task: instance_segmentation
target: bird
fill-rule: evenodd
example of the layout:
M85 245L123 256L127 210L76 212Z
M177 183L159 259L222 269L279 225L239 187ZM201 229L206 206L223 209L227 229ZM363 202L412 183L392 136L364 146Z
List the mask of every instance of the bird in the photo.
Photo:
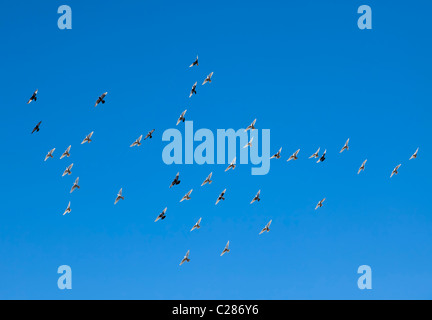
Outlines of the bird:
M178 172L175 178L172 182L170 186L170 188L174 186L175 185L181 184L180 183L181 181L179 179L179 172Z
M187 110L186 108L186 110L182 112L182 113L178 119L176 125L178 125L181 121L185 122L185 118L184 116Z
M188 193L184 195L180 201L181 202L185 200L189 200L191 199L190 196L191 192L192 194L193 189L191 189Z
M192 87L190 92L189 99L193 94L197 94L196 90L197 82L195 82Z
M35 131L38 132L39 132L41 123L43 121L40 121L34 128L31 133L32 135Z
M69 201L67 208L63 214L64 216L66 213L70 213L71 211L71 202Z
M198 54L196 58L196 60L188 67L192 67L196 65L197 66L199 66L198 61Z
M138 146L142 145L141 144L142 135L139 135L141 136L137 139L136 140L136 141L131 144L130 147Z
M414 154L411 156L409 160L417 158L417 155L419 148L417 148Z
M309 157L309 159L314 158L318 158L319 157L319 153L320 149L319 147L318 150L313 154Z
M167 206L158 216L154 222L156 222L161 219L162 220L166 218L166 215L165 214L167 210Z
M201 186L203 186L207 183L211 184L212 182L211 178L212 176L212 171L204 181Z
M323 201L324 202L326 198L325 198L321 200L320 200L315 209L316 211L319 207L320 209L323 205Z
M391 174L390 179L395 173L397 175L398 174L398 170L401 165L402 164L400 164L396 166L393 170Z
M90 143L92 141L91 138L94 132L92 131L91 133L87 135L83 141L82 140L81 144L87 143L85 142Z
M145 140L148 138L150 138L151 140L152 136L152 135L155 130L156 129L151 129L153 130L149 131L144 139Z
M53 154L55 150L55 148L54 148L50 150L46 156L44 161L45 161L49 158L53 158Z
M282 146L277 153L273 155L270 159L275 158L279 159L281 156L280 156L282 148Z
M255 126L254 126L256 122L256 118L245 130L245 132L249 130L255 130Z
M230 251L229 246L229 241L228 241L225 247L220 256L222 256L226 253Z
M211 72L206 78L202 84L203 85L207 83L207 82L211 83L212 82L211 78L213 74L213 72Z
M361 171L364 171L366 162L367 162L367 158L366 161L365 159L358 171L358 173L359 175Z
M70 156L70 152L69 154L71 148L71 144L64 152L61 156L60 159L64 158L65 156L68 157Z
M73 163L67 167L64 171L63 175L61 176L65 176L66 174L71 175L71 170L73 166Z
M259 234L260 235L265 232L269 232L270 230L270 226L272 222L272 220L270 220L267 224L261 231Z
M196 223L192 228L190 231L193 231L195 229L199 229L200 227L200 223L202 219L203 218L199 218L199 219Z
M322 162L327 158L325 158L326 152L326 150L325 150L321 157L317 160L317 163Z
M190 250L188 250L186 254L180 263L181 266L184 262L188 262L190 261L189 256Z
M340 151L341 154L344 150L349 150L349 145L348 147L349 140L350 139L348 139L343 147Z
M27 104L31 103L33 100L36 101L37 101L37 97L38 89L36 89L28 101Z
M298 150L289 157L287 161L296 160L299 158L297 156L300 150L299 148Z
M236 156L232 161L230 165L225 169L225 172L232 168L234 170L236 166Z
M225 188L219 196L215 204L216 205L218 204L220 200L225 200L224 195L226 191L226 190Z
M104 104L105 102L105 100L104 99L107 94L107 92L106 92L102 94L97 100L94 106L95 107L100 103Z
M260 196L259 198L260 194L260 189L250 203L251 204L256 201L260 201Z
M251 147L252 146L253 136L248 143L244 146L242 147L244 148Z
M80 186L78 185L79 181L79 177L78 176L74 183L71 189L70 193L71 193L76 189L80 189Z
M122 188L121 188L118 193L116 198L114 204L118 204L117 203L120 199L123 200L124 200L124 197L122 195Z

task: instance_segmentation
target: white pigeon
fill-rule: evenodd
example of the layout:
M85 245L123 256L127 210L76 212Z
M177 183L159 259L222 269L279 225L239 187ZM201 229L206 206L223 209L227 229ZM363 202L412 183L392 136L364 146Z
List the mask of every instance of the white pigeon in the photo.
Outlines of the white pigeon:
M189 256L190 250L188 250L186 254L180 263L180 267L184 262L188 262L190 261Z
M212 182L211 178L212 176L212 171L204 181L201 186L203 186L208 183L209 184L213 183Z
M212 79L213 72L211 72L206 78L202 84L203 85L209 82L210 83L212 82L211 77Z
M61 159L65 157L65 156L67 157L71 156L70 155L71 144L63 153L60 158Z
M67 167L64 171L63 175L61 176L65 176L66 174L71 175L71 170L73 166L73 163Z
M182 113L178 119L176 125L178 125L181 121L185 122L185 118L184 116L187 110L186 108L186 110L182 112Z
M244 146L242 147L244 148L251 147L252 146L253 136L248 143Z
M411 156L409 160L417 158L417 155L419 148L417 148L414 154Z
M83 141L82 140L81 144L87 143L85 142L90 143L92 141L91 138L94 132L92 131L91 133L87 135Z
M70 201L67 207L67 208L63 214L64 215L71 212L71 203Z
M317 210L317 209L322 207L323 206L323 202L324 202L326 198L325 198L320 201L319 202L316 207L315 210Z
M47 161L48 158L53 158L53 154L55 150L55 148L54 148L50 150L46 156L44 161Z
M282 146L277 153L273 155L270 159L275 158L279 159L281 156L280 156L282 148Z
M201 217L192 228L190 231L193 231L195 229L199 229L200 227L200 223L202 219Z
M167 217L166 216L165 214L167 210L167 206L158 216L154 222L156 222L161 219L163 220Z
M102 102L103 105L105 102L105 100L104 99L107 94L107 92L106 92L102 94L97 100L94 107L95 107L100 103Z
M398 170L401 165L402 164L400 164L396 166L393 170L391 174L390 179L395 173L397 175L398 174Z
M358 173L359 175L361 171L364 171L366 162L367 162L367 158L366 161L365 159L358 171Z
M224 195L226 191L226 190L225 188L219 196L215 204L216 205L218 204L220 200L225 200Z
M226 253L230 251L229 246L229 241L228 241L225 247L220 256L222 256Z
M78 183L79 183L79 178L78 176L74 183L71 189L70 193L71 193L76 189L80 189L80 187Z
M287 161L296 160L299 158L297 156L300 150L299 148L298 150L289 157Z
M250 203L251 204L255 202L256 201L260 201L260 189Z
M184 195L180 201L181 202L185 200L189 200L191 199L190 196L191 192L192 194L193 189L191 189L188 193Z
M141 140L143 136L141 134L140 137L133 142L130 146L130 147L139 146L141 145Z
M319 147L318 150L313 154L309 157L309 159L314 158L318 158L319 157L319 153L320 149Z
M124 200L124 197L122 195L122 188L121 188L118 193L116 198L114 204L118 204L117 203L120 199L123 200Z
M265 232L269 232L270 230L270 226L272 222L272 220L270 220L267 224L261 231L259 234L260 235Z
M236 166L236 156L232 161L230 165L225 169L225 172L232 168L234 170Z
M255 128L256 118L245 130L245 132L249 130L255 130Z
M349 140L350 139L348 139L343 147L340 151L341 154L344 150L349 150L349 145L348 147Z

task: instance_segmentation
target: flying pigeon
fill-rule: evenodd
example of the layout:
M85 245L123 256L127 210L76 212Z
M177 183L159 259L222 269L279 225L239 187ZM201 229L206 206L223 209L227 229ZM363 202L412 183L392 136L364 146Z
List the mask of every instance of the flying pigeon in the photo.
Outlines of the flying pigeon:
M61 176L65 176L66 174L71 175L71 170L73 166L73 163L67 167L64 171L63 175Z
M390 179L395 173L397 175L398 174L398 170L401 165L402 164L400 164L396 166L393 170L391 174Z
M156 222L161 219L162 220L166 218L166 215L165 214L167 210L167 206L158 216L154 222Z
M180 201L181 202L185 200L189 200L191 199L190 196L191 192L192 194L193 189L191 189L188 193L184 195Z
M350 139L348 139L343 147L340 151L341 154L344 150L349 150L349 145L348 147L349 140Z
M202 219L203 218L200 218L193 227L190 231L193 231L195 229L199 229L200 227L200 223Z
M250 203L251 204L256 201L260 201L260 196L259 198L260 194L260 189L257 194L255 196Z
M61 156L60 159L64 158L65 156L68 157L70 156L70 152L69 154L71 148L71 144L64 152Z
M118 193L116 198L114 204L118 204L117 203L120 199L123 200L124 200L124 197L122 195L122 188L121 188Z
M36 89L28 101L27 104L31 103L34 99L35 102L37 99L37 97L38 89Z
M322 207L323 206L323 202L324 202L326 198L325 198L320 201L319 202L316 207L315 210L317 210L317 209Z
M212 171L204 181L201 186L203 186L207 183L211 184L212 182L211 178L212 176Z
M192 67L196 65L197 66L199 66L198 61L198 54L196 58L196 60L188 67Z
M50 150L46 156L44 161L45 161L49 158L53 158L53 154L55 150L55 148L54 148Z
M299 148L295 153L290 156L287 161L296 160L299 158L297 156L300 150Z
M87 143L85 142L90 143L92 141L91 138L94 132L92 131L91 133L87 135L83 141L82 140L81 144Z
M188 250L186 254L180 263L181 266L184 262L188 262L190 261L189 256L190 250Z
M206 78L202 84L203 85L207 83L207 82L211 83L212 82L211 78L213 74L213 72L211 72Z
M419 148L417 148L414 154L411 156L409 160L417 158L417 155Z
M179 179L179 172L178 172L175 178L172 182L170 186L170 188L174 186L175 185L181 184L180 183L181 181Z
M319 157L319 153L320 149L319 147L318 150L313 154L309 157L309 159L314 158L318 158Z
M197 94L196 90L197 82L195 82L192 87L190 92L189 99L193 94Z
M185 110L185 112L184 110L178 119L176 125L178 125L181 121L185 122L185 118L184 116L187 110Z
M137 140L130 145L130 147L139 146L141 145L142 134Z
M224 195L226 191L226 190L225 188L219 196L215 204L216 205L218 204L220 200L225 200Z
M79 181L79 177L78 176L74 183L71 189L70 193L71 193L76 189L80 189L80 186L78 185Z
M232 161L230 165L225 169L225 172L232 168L234 170L236 166L236 156Z
M270 159L275 158L279 159L281 156L280 156L282 148L282 146L277 153L273 155Z
M358 173L359 175L361 171L364 171L366 162L367 162L367 158L362 164L358 171Z
M253 136L248 143L244 146L242 147L244 148L251 147L252 146Z
M223 251L220 256L222 256L226 253L230 251L229 246L229 241L228 241Z
M245 132L249 130L255 130L255 126L254 126L256 122L256 118L245 130Z
M39 132L41 123L43 121L40 121L34 128L31 133L32 135L35 131L38 132Z
M105 102L105 100L104 99L107 94L107 92L106 92L102 94L97 100L94 107L95 107L100 103L104 104Z
M151 140L152 136L152 135L155 130L156 129L152 129L152 130L148 132L148 133L144 139L145 140L148 138L150 138Z
M66 213L70 213L71 211L71 204L69 201L67 208L63 214L64 216Z
M326 158L325 159L326 151L327 150L325 150L321 157L317 160L317 163L323 162Z
M270 226L272 222L272 220L270 220L267 224L261 231L259 234L260 235L265 232L269 232L270 230Z

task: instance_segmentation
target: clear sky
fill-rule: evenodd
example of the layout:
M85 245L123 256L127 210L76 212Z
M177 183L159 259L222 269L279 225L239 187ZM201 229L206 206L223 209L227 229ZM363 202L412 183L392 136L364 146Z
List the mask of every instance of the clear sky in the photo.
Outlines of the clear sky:
M431 1L234 1L8 1L3 1L0 13L1 58L0 63L0 92L2 152L0 159L0 299L21 299L371 299L432 298L432 213L430 208L431 174L431 47ZM187 108L187 120L194 120L194 129L242 129L257 117L256 128L271 130L271 153L283 147L281 160L272 160L270 173L263 176L251 176L250 165L238 165L234 171L224 172L226 165L167 165L162 161L163 131L174 127L178 117ZM373 30L359 30L357 7L370 4L373 14ZM72 269L72 290L57 289L57 267L68 264ZM372 290L357 289L357 267L368 264L372 269ZM57 29L58 7L64 3L72 8L72 30ZM327 160L319 165L307 158L319 147L327 150ZM155 134L139 148L128 147L137 137L155 128ZM105 105L93 106L99 94L108 91ZM200 184L212 170L214 183L201 188ZM258 236L258 232L271 218L271 232ZM115 195L122 186L125 199L114 206ZM82 138L94 130L93 143L81 145ZM299 161L285 162L289 155L300 148ZM181 184L170 189L169 184L179 170ZM215 206L215 199L227 187L226 200ZM167 206L167 218L154 224L154 219ZM193 187L192 200L179 203L180 198ZM79 175L81 189L69 194L70 188ZM213 70L213 83L201 86L204 77ZM61 177L63 170L73 161L72 176ZM198 80L198 94L188 99L190 88ZM40 90L36 102L25 104L36 88ZM72 145L70 158L58 159L67 146ZM250 206L249 202L260 188L261 201ZM43 162L46 152L55 147L54 159ZM189 263L178 266L187 250L191 251ZM42 119L41 132L30 135L32 128ZM367 157L366 171L357 176L357 169ZM340 154L339 150L350 137L350 150ZM201 216L201 230L188 231ZM399 174L390 179L391 170L401 162ZM324 206L315 212L315 204L326 196ZM229 239L231 252L219 257ZM408 158L420 146L419 157L409 162ZM188 68L198 54L199 67ZM71 200L72 213L62 215Z

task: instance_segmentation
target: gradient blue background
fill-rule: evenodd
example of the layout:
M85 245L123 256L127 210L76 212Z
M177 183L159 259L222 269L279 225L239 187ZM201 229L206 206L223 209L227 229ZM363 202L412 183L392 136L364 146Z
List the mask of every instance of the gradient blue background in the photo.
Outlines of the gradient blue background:
M377 1L122 1L2 1L0 13L1 58L0 63L1 148L0 169L0 299L336 299L428 299L432 297L432 232L430 150L431 89L431 1ZM165 165L162 160L162 131L174 127L179 114L187 108L187 120L193 120L195 129L243 128L257 117L257 128L271 129L271 153L283 146L282 159L272 161L269 175L251 177L249 165L239 165L234 171L224 172L226 165ZM72 6L73 30L57 29L57 7L63 4ZM357 289L357 268L364 264L372 266L373 290ZM73 290L57 289L57 267L64 264L72 267ZM373 30L359 30L357 8L366 3L373 9ZM328 149L327 161L320 165L306 158L319 147ZM154 138L138 148L129 148L131 142L155 127ZM94 108L94 101L107 90L107 104ZM181 184L169 190L168 186L178 170L181 174ZM122 187L126 199L114 206L115 193ZM40 89L37 103L25 104L35 88ZM227 187L226 201L214 206L217 195ZM271 232L258 237L258 232L272 218ZM286 163L288 156L300 147L299 161ZM167 206L167 219L154 224L157 214ZM215 181L211 185L199 186L211 170ZM73 182L79 175L81 190L68 194ZM61 177L64 168L74 162L73 176ZM211 85L199 85L210 71L215 71ZM90 131L95 131L92 144L79 145ZM262 202L248 205L257 190L261 189ZM198 95L187 98L193 82L198 81ZM179 262L189 248L191 262L180 267ZM232 252L222 257L218 256L229 239ZM188 232L199 217L203 218L201 230ZM193 187L192 200L179 203L180 198ZM349 152L338 153L347 138L351 138ZM55 147L55 158L44 163L46 152ZM33 126L42 119L41 132L30 136ZM399 175L389 179L393 167L402 162ZM71 144L71 157L59 160L59 156ZM357 175L358 168L365 158L369 159L364 173ZM187 68L199 53L200 67ZM326 196L325 206L315 212L315 204ZM407 161L416 148L420 147L418 159ZM72 213L62 217L69 200L72 204Z

